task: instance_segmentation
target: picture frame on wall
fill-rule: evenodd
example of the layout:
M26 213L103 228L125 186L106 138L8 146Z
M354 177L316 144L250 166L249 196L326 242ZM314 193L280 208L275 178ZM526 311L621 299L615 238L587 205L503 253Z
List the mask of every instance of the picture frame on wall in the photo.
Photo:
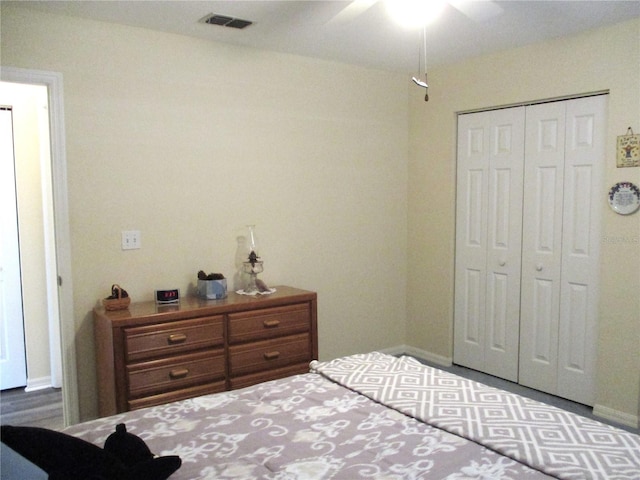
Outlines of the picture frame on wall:
M630 126L627 131L627 134L617 137L617 150L616 152L617 168L636 167L640 166L640 135L634 135Z

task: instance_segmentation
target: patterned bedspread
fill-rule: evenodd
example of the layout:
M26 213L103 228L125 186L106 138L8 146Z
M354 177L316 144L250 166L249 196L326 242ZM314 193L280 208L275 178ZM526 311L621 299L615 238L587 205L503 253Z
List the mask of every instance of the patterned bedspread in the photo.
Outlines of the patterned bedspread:
M322 363L312 362L313 372L224 393L209 395L103 418L70 427L65 431L101 446L118 423L126 422L127 430L142 437L156 455L178 454L183 460L182 467L171 476L171 480L188 479L353 480L357 479L538 480L554 478L639 478L639 437L583 419L566 417L554 409L549 410L531 401L480 385L420 364L413 360L372 353ZM596 449L594 456L580 450L585 445ZM520 418L517 422L509 419L513 414ZM476 443L487 440L487 447Z
M357 355L323 363L312 362L312 370L401 412L448 431L475 441L502 454L562 479L640 479L640 436L565 411L524 397L497 389L436 369L428 367L409 357L398 358L374 352L366 355Z
M178 454L183 460L182 467L171 476L171 480L187 479L356 480L432 479L469 480L473 479L538 480L551 478L516 461L498 454L473 442L431 426L373 401L318 374L309 373L229 392L204 396L161 406L148 408L91 421L68 428L66 432L103 446L106 438L114 429L117 423L125 422L129 431L142 437L156 455Z

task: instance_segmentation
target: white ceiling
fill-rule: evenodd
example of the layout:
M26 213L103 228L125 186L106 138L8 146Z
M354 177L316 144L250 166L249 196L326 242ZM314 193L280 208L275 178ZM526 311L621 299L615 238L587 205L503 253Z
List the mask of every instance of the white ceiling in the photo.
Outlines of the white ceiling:
M353 2L346 1L295 0L230 1L175 0L171 1L144 0L130 1L41 1L7 2L2 3L18 3L26 7L58 14L70 15L152 29L214 41L291 53L388 70L414 73L424 69L422 46L422 28L412 30L401 27L390 20L382 1L360 0L340 17L335 17ZM456 62L469 57L572 34L640 16L640 0L558 1L484 1L464 2L451 0L472 13L466 15L449 4L439 20L427 27L427 52L429 65ZM254 24L242 30L204 24L198 21L211 13L251 20ZM500 14L482 18L489 8L498 6ZM367 3L373 5L354 15L355 7L361 7Z

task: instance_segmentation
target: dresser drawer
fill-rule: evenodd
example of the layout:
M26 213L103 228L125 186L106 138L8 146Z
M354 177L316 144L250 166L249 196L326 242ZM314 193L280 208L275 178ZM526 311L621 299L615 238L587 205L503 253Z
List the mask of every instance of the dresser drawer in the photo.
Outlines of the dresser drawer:
M127 403L128 410L133 410L163 404L212 393L219 393L226 390L226 382L224 380L212 383L163 393L151 395L145 397L129 400Z
M310 306L306 303L292 305L229 315L229 344L235 344L250 341L308 332L310 328Z
M230 386L232 390L242 388L260 383L290 376L298 374L309 373L309 362L305 362L303 363L275 369L265 370L259 372L230 378Z
M308 333L269 340L233 346L229 347L229 372L231 376L237 376L269 369L279 368L289 365L311 361L310 338Z
M126 356L126 363L140 360L170 355L177 353L224 345L224 316L213 316L174 322L129 328L124 329Z
M138 363L127 366L127 377L128 393L130 397L138 397L185 388L189 386L213 382L225 378L225 368L224 349L210 350L193 354L180 355L175 357Z

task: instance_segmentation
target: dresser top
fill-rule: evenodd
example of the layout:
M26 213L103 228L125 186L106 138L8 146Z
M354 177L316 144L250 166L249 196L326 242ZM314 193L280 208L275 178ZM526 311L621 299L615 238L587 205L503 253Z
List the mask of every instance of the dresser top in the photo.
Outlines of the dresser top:
M299 302L316 300L317 296L315 292L295 288L287 286L275 286L276 292L266 295L241 295L231 291L226 298L217 300L208 300L193 296L186 296L181 298L179 303L173 304L158 305L154 301L132 302L126 310L106 311L103 306L97 307L93 310L96 318L107 318L115 327L119 324L130 324L152 320L156 322L170 321L198 316L226 314L235 312L274 307Z

